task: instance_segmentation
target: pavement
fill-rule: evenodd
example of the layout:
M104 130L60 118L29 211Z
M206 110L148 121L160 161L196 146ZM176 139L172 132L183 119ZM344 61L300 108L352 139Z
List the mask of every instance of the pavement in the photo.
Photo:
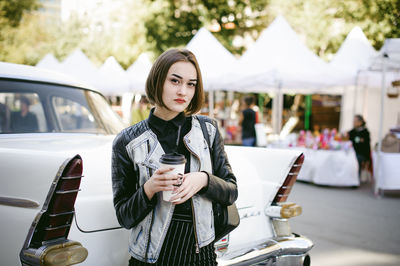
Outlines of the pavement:
M292 218L290 222L293 231L309 238L314 242L314 246L310 253L312 266L384 266L388 265L395 266L400 266L400 192L386 193L379 197L374 196L372 184L364 184L357 188L329 187L313 185L309 183L297 182L294 187L288 199L289 202L294 202L303 206L303 214L298 217Z

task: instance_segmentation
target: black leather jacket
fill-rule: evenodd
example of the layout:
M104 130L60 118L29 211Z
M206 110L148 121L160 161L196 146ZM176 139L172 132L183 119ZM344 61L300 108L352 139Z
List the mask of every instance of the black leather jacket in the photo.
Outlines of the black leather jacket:
M148 120L144 121L122 130L116 137L113 143L112 154L112 180L114 205L119 223L124 227L128 229L134 227L150 213L157 203L156 194L150 202L145 193L143 186L139 184L139 166L135 164L129 156L127 151L127 147L130 142L141 135L146 131L151 131L148 125ZM211 124L216 128L214 141L212 142L211 157L213 173L207 172L208 176L208 186L199 192L213 202L217 202L223 205L230 205L236 201L238 194L236 179L232 171L225 152L223 140L219 132L216 121L206 117L201 117L207 122ZM150 177L153 173L153 169L148 169Z

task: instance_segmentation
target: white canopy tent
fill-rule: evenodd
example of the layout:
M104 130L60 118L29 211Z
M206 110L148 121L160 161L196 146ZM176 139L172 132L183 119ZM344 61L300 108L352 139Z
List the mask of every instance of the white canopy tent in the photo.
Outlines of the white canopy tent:
M306 46L282 16L278 16L271 24L268 28L263 31L258 39L253 46L248 49L243 56L239 59L238 63L223 80L229 80L229 82L221 85L221 87L250 92L263 92L272 91L276 93L273 103L273 128L276 133L280 131L282 115L283 101L282 91L311 93L325 91L332 93L341 93L342 89L336 91L333 87L340 85L349 79L346 73L329 65L321 59L310 50Z
M362 114L365 118L371 134L371 144L374 145L378 140L379 129L380 118L379 120L380 107L376 102L380 97L382 85L382 75L380 71L372 71L371 65L374 61L374 67L382 70L381 61L379 54L372 46L362 31L359 27L355 27L348 35L333 59L330 64L345 70L353 76L353 81L348 83L346 88L343 92L340 131L347 131L352 128L354 114ZM385 75L385 88L389 87L391 83L396 77L399 78L399 73L394 72L393 69L388 68ZM387 99L385 106L385 111L396 110L400 111L400 107L396 107L400 102L393 99ZM383 127L386 131L396 120L396 115L387 115L383 117Z
M366 69L370 66L371 59L379 54L372 46L365 35L360 27L356 26L350 32L333 58L329 64L334 67L339 68L354 76L361 70Z
M201 28L185 47L194 53L198 61L201 71L205 90L221 89L215 86L217 81L226 73L230 70L232 66L236 64L236 59L206 28Z
M99 70L98 73L101 78L101 83L98 83L97 86L101 92L105 95L109 96L118 95L122 95L121 110L122 108L122 117L124 122L127 123L129 122L130 114L131 103L133 98L133 92L131 91L128 76L125 70L124 70L113 56L109 56Z
M374 59L369 69L371 71L377 71L381 73L381 96L380 103L379 122L378 145L378 155L376 159L377 160L375 166L377 169L375 179L376 177L375 188L375 194L377 195L379 190L380 176L381 158L382 154L381 154L383 131L388 129L384 124L385 116L385 106L388 101L386 94L388 85L388 81L392 82L397 75L397 79L400 79L400 38L395 39L386 39L383 46L380 51L378 56ZM391 110L391 114L387 114L386 116L390 116L394 118L397 112L398 117L400 114L400 109L399 105L400 101L397 101L397 110ZM389 80L386 72L392 72L395 76L389 77ZM390 127L395 125L394 122Z
M204 89L209 91L209 114L212 118L214 111L214 95L213 90L220 89L217 84L224 75L226 73L236 64L237 60L207 29L201 28L186 46L186 48L194 53L201 69L203 84Z
M61 64L60 71L64 73L72 76L83 82L96 87L98 79L97 68L90 60L81 50L77 49L70 54Z
M102 78L101 83L97 84L97 86L101 92L105 95L120 95L127 92L131 92L129 85L129 82L127 74L125 71L116 60L113 56L109 56L106 60L104 64L99 68L98 75Z
M134 92L141 93L141 94L145 93L145 86L146 80L152 66L152 63L146 53L142 53L132 65L128 68L126 72L130 83L130 89Z
M46 54L46 56L41 59L36 65L38 67L54 71L60 71L61 67L61 65L59 61L55 58L53 54L49 53L50 54Z
M357 26L352 29L333 58L329 65L344 71L350 76L346 83L341 84L347 88L343 91L340 124L340 131L346 131L351 129L354 115L361 112L357 106L361 106L363 103L364 95L361 94L360 89L365 93L365 89L362 84L368 77L364 75L364 71L368 68L371 63L372 58L376 57L378 53L372 46L362 31L360 27Z
M263 31L253 46L249 48L239 60L237 65L230 74L231 78L231 83L224 86L234 86L241 90L256 91L261 91L267 88L274 88L278 87L286 89L294 89L298 91L305 88L307 93L313 89L319 91L323 88L335 86L346 77L341 71L330 66L306 47L296 33L282 16L278 16L271 24L268 28Z

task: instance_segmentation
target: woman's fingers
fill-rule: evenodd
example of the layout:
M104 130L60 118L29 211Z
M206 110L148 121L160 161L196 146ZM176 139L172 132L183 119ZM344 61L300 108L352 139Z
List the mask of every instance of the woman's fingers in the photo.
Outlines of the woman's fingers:
M155 172L155 174L160 175L161 175L174 169L173 167L160 167L162 168L158 168Z
M160 168L155 171L153 176L151 177L153 186L153 188L154 186L156 191L172 191L174 190L174 186L178 185L182 182L181 180L181 176L179 175L170 173L170 171L174 168L163 167L165 168Z
M172 201L179 199L180 200L173 203L177 204L180 204L191 198L195 193L194 189L190 186L186 185L182 185L182 186L175 190L175 194L176 193L171 200Z

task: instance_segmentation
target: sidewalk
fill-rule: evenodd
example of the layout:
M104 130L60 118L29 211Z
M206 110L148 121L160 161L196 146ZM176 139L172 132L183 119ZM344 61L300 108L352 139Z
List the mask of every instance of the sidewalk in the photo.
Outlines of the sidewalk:
M373 193L372 185L364 184L358 188L343 188L318 186L311 184L297 182L288 200L303 206L303 214L290 220L293 231L309 237L315 245L311 253L312 265L330 266L349 265L353 266L386 265L400 265L400 232L399 228L400 218L400 193L386 193L384 197L376 198Z

